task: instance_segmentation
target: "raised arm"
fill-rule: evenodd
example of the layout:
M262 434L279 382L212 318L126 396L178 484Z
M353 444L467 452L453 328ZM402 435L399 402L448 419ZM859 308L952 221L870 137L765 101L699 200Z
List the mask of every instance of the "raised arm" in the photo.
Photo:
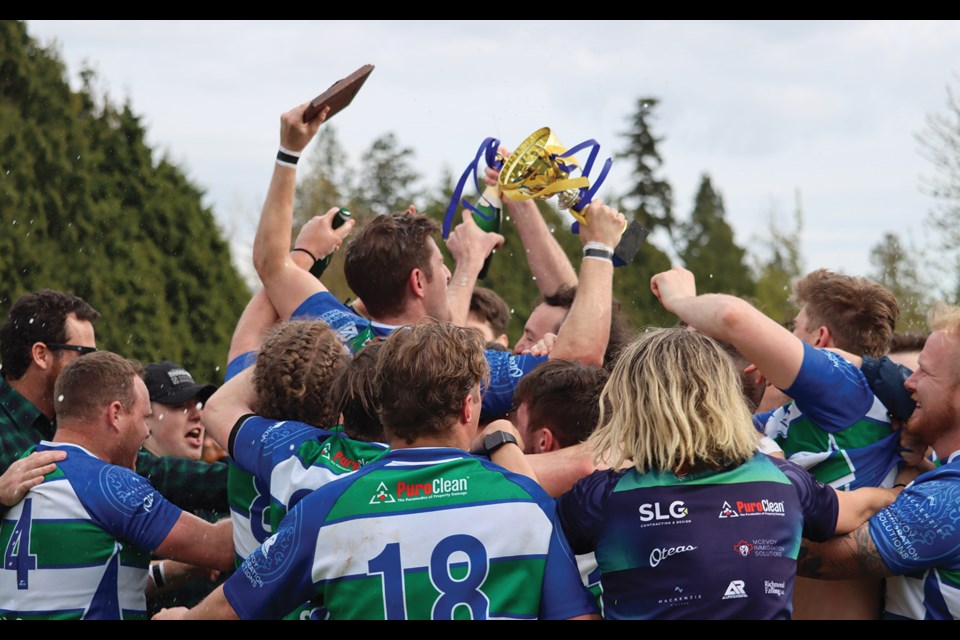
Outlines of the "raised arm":
M803 343L794 335L745 301L733 296L718 294L706 294L697 296L694 275L688 270L678 267L652 277L651 286L654 293L666 309L694 328L709 336L731 343L751 362L759 368L770 382L782 389L789 387L795 380L802 364L804 355Z
M579 286L571 308L558 333L556 343L548 357L579 361L589 365L602 366L604 354L609 340L612 308L612 292L613 266L612 259L585 256L581 264ZM596 199L584 211L587 224L581 226L580 237L585 247L589 243L598 243L609 248L610 254L618 242L625 223L623 215Z
M322 257L311 250L314 258L301 251L294 252L295 258L291 257L289 242L292 232L292 222L296 180L296 164L277 161L264 204L253 247L253 261L269 298L281 319L289 318L301 303L314 294L327 289L295 260L305 260L312 266L312 259ZM301 122L306 103L281 115L280 145L287 151L299 154L313 138L326 116L328 108L309 123ZM330 230L331 243L323 255L331 253L354 225L352 220L336 230ZM332 212L328 212L326 217L332 219Z
M252 413L255 400L255 393L253 385L253 367L250 367L224 383L208 400L204 407L203 418L204 425L207 431L220 446L227 450L231 431L236 423L242 416Z
M451 312L451 323L465 327L468 318L470 302L478 277L487 256L495 249L503 245L504 239L501 234L483 231L475 222L470 211L464 209L462 213L462 222L455 227L446 241L448 248L455 261L455 268L447 289L448 306Z
M576 271L554 235L549 229L533 200L517 201L504 197L503 202L516 227L527 258L529 267L542 296L555 294L563 285L576 287L578 283ZM485 174L485 183L496 184L499 173L488 167Z
M268 329L279 321L279 317L268 296L265 289L261 289L252 297L237 323L231 341L228 354L228 362L231 362L240 355L253 351L258 351L263 341L264 334Z

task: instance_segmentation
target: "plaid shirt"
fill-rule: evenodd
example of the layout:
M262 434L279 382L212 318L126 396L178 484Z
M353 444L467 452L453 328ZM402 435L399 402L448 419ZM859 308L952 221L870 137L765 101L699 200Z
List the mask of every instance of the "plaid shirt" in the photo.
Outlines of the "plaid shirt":
M142 448L138 455L136 470L138 474L147 478L164 497L182 509L193 512L208 511L223 515L230 513L227 498L227 474L228 465L224 462L209 463L183 458L168 456L157 456Z
M41 413L39 409L8 384L5 379L0 378L0 474L6 471L11 464L21 457L23 453L43 440L52 440L55 430L52 420Z
M182 509L192 511L211 511L228 514L227 491L227 466L223 461L210 464L198 461L169 457L157 457L143 450L139 453L136 470L139 474L149 479L161 494ZM10 465L42 440L52 440L56 431L52 421L4 380L0 377L0 474L6 471ZM0 513L6 510L0 507Z

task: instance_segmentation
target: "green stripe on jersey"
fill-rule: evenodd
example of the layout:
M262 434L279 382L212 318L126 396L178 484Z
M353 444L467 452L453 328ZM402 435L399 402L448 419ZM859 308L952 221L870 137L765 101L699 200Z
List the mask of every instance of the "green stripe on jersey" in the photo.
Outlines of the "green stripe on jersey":
M452 464L445 465L443 477L434 478L435 471L432 465L405 468L401 466L386 466L356 480L340 497L327 516L327 522L371 514L384 514L415 510L441 508L467 503L474 504L515 500L530 500L530 495L521 487L497 473L489 473L477 459L461 459Z
M865 418L858 420L845 429L834 433L825 431L803 414L790 423L787 433L776 437L775 441L784 451L788 459L798 453L811 452L831 452L828 459L809 468L809 470L819 482L829 483L852 474L855 470L838 450L858 449L869 446L890 435L891 431L890 424L879 423Z
M694 485L736 484L748 482L771 482L789 485L789 479L771 462L764 456L756 456L732 469L720 471L712 470L699 471L680 477L671 472L652 471L644 474L632 469L620 479L614 490L616 492L647 488L677 485L689 486Z

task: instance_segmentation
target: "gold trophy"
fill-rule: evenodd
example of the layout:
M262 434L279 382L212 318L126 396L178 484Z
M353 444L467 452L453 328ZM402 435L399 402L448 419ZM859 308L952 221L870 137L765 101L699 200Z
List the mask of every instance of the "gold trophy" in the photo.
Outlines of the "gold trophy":
M525 139L504 163L498 182L504 197L514 200L547 199L556 195L559 207L570 211L579 224L587 224L581 211L588 204L608 173L613 160L607 159L602 170L592 186L588 177L599 150L599 145L591 139L568 150L559 141L549 128L543 127ZM635 220L626 225L620 241L614 251L614 265L619 266L632 262L649 232ZM591 151L587 162L582 170L574 156L580 151L589 147ZM571 173L578 170L582 174L577 177L571 177ZM576 223L574 232L579 231Z

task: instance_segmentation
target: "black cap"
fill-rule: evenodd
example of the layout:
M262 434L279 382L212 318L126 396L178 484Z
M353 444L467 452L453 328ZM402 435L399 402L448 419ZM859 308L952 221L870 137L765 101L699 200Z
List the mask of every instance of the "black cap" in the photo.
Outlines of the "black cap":
M169 361L149 363L145 368L145 382L148 389L151 401L171 405L177 405L196 397L203 403L217 390L217 385L207 384L197 384L189 372L179 365Z

